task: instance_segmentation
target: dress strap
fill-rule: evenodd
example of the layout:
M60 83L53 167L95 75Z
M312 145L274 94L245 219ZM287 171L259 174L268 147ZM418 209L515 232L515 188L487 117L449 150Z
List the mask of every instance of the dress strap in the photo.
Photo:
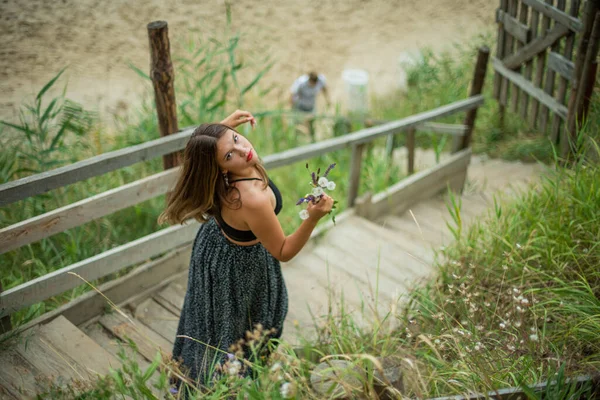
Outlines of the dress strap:
M229 181L229 183L233 183L241 181L246 181L257 180L262 181L262 179L260 178L239 178L241 179L233 180Z

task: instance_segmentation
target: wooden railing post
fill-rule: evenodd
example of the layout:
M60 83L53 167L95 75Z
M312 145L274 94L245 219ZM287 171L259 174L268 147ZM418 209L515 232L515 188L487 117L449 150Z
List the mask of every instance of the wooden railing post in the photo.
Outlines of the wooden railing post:
M10 315L6 315L6 316L0 318L0 334L2 334L10 331L12 328L10 317ZM1 294L3 290L2 286L2 284L0 281L0 292Z
M154 21L147 25L150 47L151 58L150 71L150 77L153 83L160 135L165 136L178 132L178 127L175 94L174 83L174 70L170 55L170 44L168 36L168 25L166 21ZM179 164L177 153L172 153L163 156L163 161L164 169L173 168Z
M600 0L586 0L582 17L583 23L583 30L580 34L576 57L574 65L573 80L571 84L571 90L569 95L567 121L560 140L561 155L564 159L572 149L571 145L576 139L577 113L579 109L579 104L577 104L578 94L578 90L586 90L581 85L583 76L583 72L586 55L596 15L600 6Z
M412 175L414 172L415 147L415 139L416 129L414 127L407 129L406 137L407 159L408 163L407 167L407 171L408 175Z
M473 96L481 94L485 79L490 50L487 46L483 46L479 50L471 88L470 92L470 96ZM455 137L453 145L453 153L455 153L470 146L471 138L477 114L477 107L468 111L463 124L466 128L464 135Z
M351 165L350 174L350 178L348 194L348 207L353 207L357 196L360 182L360 177L363 151L366 145L366 144L353 145L352 150Z

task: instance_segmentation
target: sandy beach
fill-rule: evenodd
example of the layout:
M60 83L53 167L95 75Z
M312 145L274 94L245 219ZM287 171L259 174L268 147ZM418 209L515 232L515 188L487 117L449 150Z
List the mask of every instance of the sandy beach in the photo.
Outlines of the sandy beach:
M0 118L11 121L17 119L19 106L23 100L30 98L63 67L68 67L62 83L68 82L67 96L98 112L106 121L115 112L125 113L137 105L146 86L127 64L131 63L144 70L148 70L149 58L146 24L155 20L167 20L174 53L178 51L178 44L191 37L194 30L208 36L213 32L222 32L226 18L224 1L208 0L200 2L187 0L165 1L153 0L139 1L60 0L52 2L45 0L3 0L0 4L0 34L3 39L0 46ZM370 93L384 93L395 88L398 77L398 59L401 54L427 45L438 51L494 28L495 0L406 0L402 1L364 0L298 0L262 1L238 0L231 3L233 26L244 35L240 50L249 49L269 52L276 64L262 82L276 87L269 101L286 98L290 85L296 77L312 68L326 74L334 100L342 100L344 95L342 71L349 68L365 69L370 75L369 88Z

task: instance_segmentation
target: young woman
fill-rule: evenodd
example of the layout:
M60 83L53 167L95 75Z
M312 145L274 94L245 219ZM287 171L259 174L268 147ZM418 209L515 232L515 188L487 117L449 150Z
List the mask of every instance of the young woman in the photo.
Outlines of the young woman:
M268 177L251 142L234 129L244 123L256 124L251 112L237 110L219 124L203 124L194 131L185 149L181 173L174 189L169 195L166 209L158 222L181 223L190 218L203 222L194 241L190 265L188 285L177 333L196 339L176 338L173 353L173 359L181 359L189 378L206 382L212 365L224 358L225 353L212 351L213 347L227 352L230 346L259 324L266 330L275 329L275 337L280 337L287 311L287 293L279 262L291 260L305 245L318 221L332 210L333 198L325 196L317 203L308 205L309 216L293 234L286 236L276 216L282 208L281 193Z

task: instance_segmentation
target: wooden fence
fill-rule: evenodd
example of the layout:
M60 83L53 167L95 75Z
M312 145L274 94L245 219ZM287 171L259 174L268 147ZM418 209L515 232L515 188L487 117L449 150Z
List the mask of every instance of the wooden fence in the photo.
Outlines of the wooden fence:
M170 227L63 268L0 293L0 316L4 330L11 327L7 320L11 313L65 292L82 284L81 278L92 281L153 258L191 243L199 224L191 221L185 225ZM7 252L155 197L167 193L179 174L178 166L4 228L0 229L0 254ZM264 157L263 162L267 169L280 167L338 150L351 147L352 153L348 204L353 205L358 192L363 147L377 138L411 130L427 122L460 112L467 112L464 124L452 130L465 132L465 136L461 137L461 146L468 146L470 133L474 122L473 114L485 99L473 89L469 98L379 126L365 129L346 135L307 145ZM155 157L163 156L184 149L194 128L187 129L149 142L107 153L66 166L15 181L0 185L0 206L8 204ZM104 301L90 301L84 311L73 317L72 323L79 325L103 310ZM137 290L143 291L165 279L164 274L150 273L149 267L139 274L144 274L143 283ZM481 49L478 60L487 59L488 49ZM180 267L181 261L178 257L175 269ZM482 85L472 85L476 88Z
M569 145L573 140L577 127L586 115L597 68L598 38L600 30L599 7L600 0L587 0L583 8L583 17L579 19L581 0L571 0L568 9L566 0L501 0L496 15L498 26L497 53L492 62L495 71L494 96L499 102L501 116L503 120L506 107L529 121L530 125L548 134L554 143L560 142L562 156L566 155L572 149ZM574 49L577 41L578 45L576 55Z

